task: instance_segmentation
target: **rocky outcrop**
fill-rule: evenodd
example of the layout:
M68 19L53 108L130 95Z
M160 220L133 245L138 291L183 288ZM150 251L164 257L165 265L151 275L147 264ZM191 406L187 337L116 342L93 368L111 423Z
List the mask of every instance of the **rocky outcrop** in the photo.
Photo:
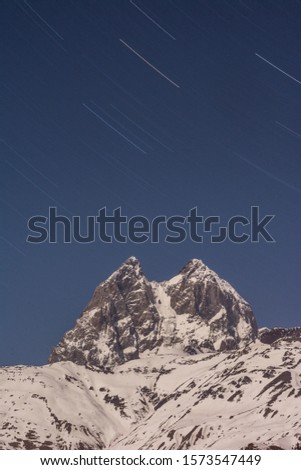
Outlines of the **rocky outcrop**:
M301 342L301 327L296 327L294 328L263 328L259 330L259 334L258 336L261 342L267 344L272 344L279 340L284 340L289 342L293 341L297 341Z
M227 350L236 349L254 340L257 335L257 326L251 308L228 283L220 278L199 260L193 260L186 264L179 274L170 280L162 283L151 282L145 277L138 259L131 257L105 281L97 287L91 300L72 330L66 333L50 355L49 362L69 361L90 367L103 369L138 358L143 352L163 347L181 346L183 351L189 354L195 354L202 351Z
M191 321L195 321L205 327L206 326L207 332L206 337L202 337L200 348L205 344L210 348L213 344L215 349L221 350L238 348L242 342L246 343L255 340L257 333L257 328L256 321L250 306L227 282L223 280L203 263L199 260L194 259L187 263L176 277L165 283L165 288L171 300L171 305L178 315L188 314Z
M143 274L139 261L132 256L114 273L104 282L97 287L91 300L73 329L66 333L62 340L53 350L49 359L50 363L67 360L83 365L102 368L125 362L139 357L139 353L152 348L161 343L158 334L159 315L155 307L153 291L151 285Z

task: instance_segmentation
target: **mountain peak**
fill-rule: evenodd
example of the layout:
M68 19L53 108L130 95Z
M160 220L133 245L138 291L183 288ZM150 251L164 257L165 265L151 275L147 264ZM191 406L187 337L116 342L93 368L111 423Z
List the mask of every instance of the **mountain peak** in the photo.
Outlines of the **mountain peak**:
M123 264L124 265L139 266L141 265L139 260L134 256L132 256L128 258Z
M131 256L123 262L116 272L127 270L133 270L137 275L139 274L143 274L141 264L139 260L136 257L132 256Z
M205 270L209 268L200 260L195 258L187 262L180 271L179 274L184 274L189 273L189 274L198 270Z
M60 342L53 350L49 362L69 361L95 368L111 367L138 358L146 351L157 350L164 354L174 348L181 348L184 354L196 354L207 350L216 351L228 349L236 349L254 340L257 336L257 326L251 307L227 282L221 279L200 260L194 258L184 266L178 275L165 282L149 282L142 270L139 260L132 255L109 278L97 287L92 298L73 329L66 333Z
M131 256L122 263L117 270L112 273L112 275L104 282L109 282L113 280L117 277L120 281L121 282L129 277L138 278L144 277L144 273L143 273L140 261L135 257Z

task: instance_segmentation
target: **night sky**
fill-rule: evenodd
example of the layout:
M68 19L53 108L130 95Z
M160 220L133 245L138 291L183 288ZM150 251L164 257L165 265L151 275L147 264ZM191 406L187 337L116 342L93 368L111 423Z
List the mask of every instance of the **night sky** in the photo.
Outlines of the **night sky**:
M259 326L295 326L300 324L300 225L301 63L300 46L301 2L297 0L136 0L0 0L1 69L0 82L1 112L0 140L1 158L1 283L0 364L44 364L52 347L74 323L98 284L131 255L138 257L148 278L159 280L170 278L191 258L199 258L234 286L253 307ZM89 244L27 244L27 220L34 215L47 215L49 206L57 206L60 214L88 217L105 205L110 212L119 205L127 216L187 215L189 209L196 206L201 216L220 215L224 221L236 214L248 216L252 205L258 205L262 214L276 214L268 228L277 242L198 244L188 240L180 244L125 244L96 242Z

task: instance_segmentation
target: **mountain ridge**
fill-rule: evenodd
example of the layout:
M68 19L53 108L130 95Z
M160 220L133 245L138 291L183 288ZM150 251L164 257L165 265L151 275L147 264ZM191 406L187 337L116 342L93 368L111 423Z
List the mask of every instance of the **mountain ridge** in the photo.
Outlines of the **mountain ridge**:
M301 449L301 328L257 328L255 317L250 306L227 281L223 280L200 260L192 259L170 280L161 282L149 281L144 274L140 262L132 256L95 289L94 294L74 326L53 349L47 366L0 367L0 449L267 449Z

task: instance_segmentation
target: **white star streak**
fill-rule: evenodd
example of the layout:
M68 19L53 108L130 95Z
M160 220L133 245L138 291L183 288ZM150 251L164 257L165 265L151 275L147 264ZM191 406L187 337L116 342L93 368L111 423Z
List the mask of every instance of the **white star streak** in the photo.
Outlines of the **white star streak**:
M148 147L148 148L152 149L152 147L147 143L138 137L135 133L130 130L125 126L115 119L108 113L98 105L92 100L89 101L100 111L107 116L107 117L121 128L131 135L137 140Z
M27 17L31 19L31 21L38 26L38 28L42 30L58 47L66 53L67 51L56 38L55 38L37 21L35 19L24 7L15 0L14 1L19 8L25 13Z
M5 200L2 198L0 198L0 201L6 205L13 211L26 221L28 220L24 215L13 206Z
M264 169L260 166L254 163L248 159L236 153L234 155L246 163L259 171L274 180L299 193L301 193L301 190L295 186L278 177L272 173Z
M301 84L301 81L298 80L289 74L272 63L257 53L254 54L259 58L264 61L280 72L293 80L298 83Z
M281 123L277 121L275 121L276 124L281 127L285 129L291 133L295 135L300 138L301 138L301 134L298 133L289 128Z
M23 255L24 256L26 256L24 252L22 251L15 245L4 237L2 236L0 236L1 241L2 240L14 249L19 253Z
M1 141L9 150L15 154L21 159L31 168L37 173L41 176L51 184L57 187L58 187L58 185L50 179L34 166L22 155L16 150L7 143L4 139L0 139L0 143Z
M145 63L154 70L160 75L164 78L169 82L175 86L175 87L180 88L180 86L164 74L158 69L148 61L130 46L124 41L121 38L120 41L123 44L132 52L137 56Z
M111 103L111 107L124 117L126 119L147 135L149 136L155 141L171 152L174 152L174 150L169 147L146 130L131 119L124 113L122 111L112 104Z
M147 18L161 30L172 39L175 40L177 39L173 36L159 24L145 12L137 5L131 0L130 1L130 3L141 13Z
M64 39L49 23L40 15L37 12L26 0L24 0L24 2L31 10L43 23L47 25L50 30L53 31L53 32L56 36L62 40L64 40Z
M147 153L132 141L110 124L97 113L84 103L83 102L83 106L87 109L105 124L111 129L128 142L140 151L145 154Z
M109 165L121 172L126 176L132 180L134 179L136 184L142 188L142 189L147 191L146 186L147 186L153 189L158 193L162 194L165 197L171 199L170 195L162 191L158 188L140 176L134 171L129 168L128 165L123 164L120 160L112 155L108 156L109 157L104 156L102 152L100 152L93 148L87 143L81 139L81 142L95 154L99 157L106 161Z
M28 177L22 172L20 171L13 165L8 161L4 161L4 163L6 163L8 165L21 176L30 183L43 194L46 196L55 203L57 204L67 212L71 215L72 215L72 212L70 211L65 207L57 200L51 196L48 192L45 191L38 185L32 180Z

